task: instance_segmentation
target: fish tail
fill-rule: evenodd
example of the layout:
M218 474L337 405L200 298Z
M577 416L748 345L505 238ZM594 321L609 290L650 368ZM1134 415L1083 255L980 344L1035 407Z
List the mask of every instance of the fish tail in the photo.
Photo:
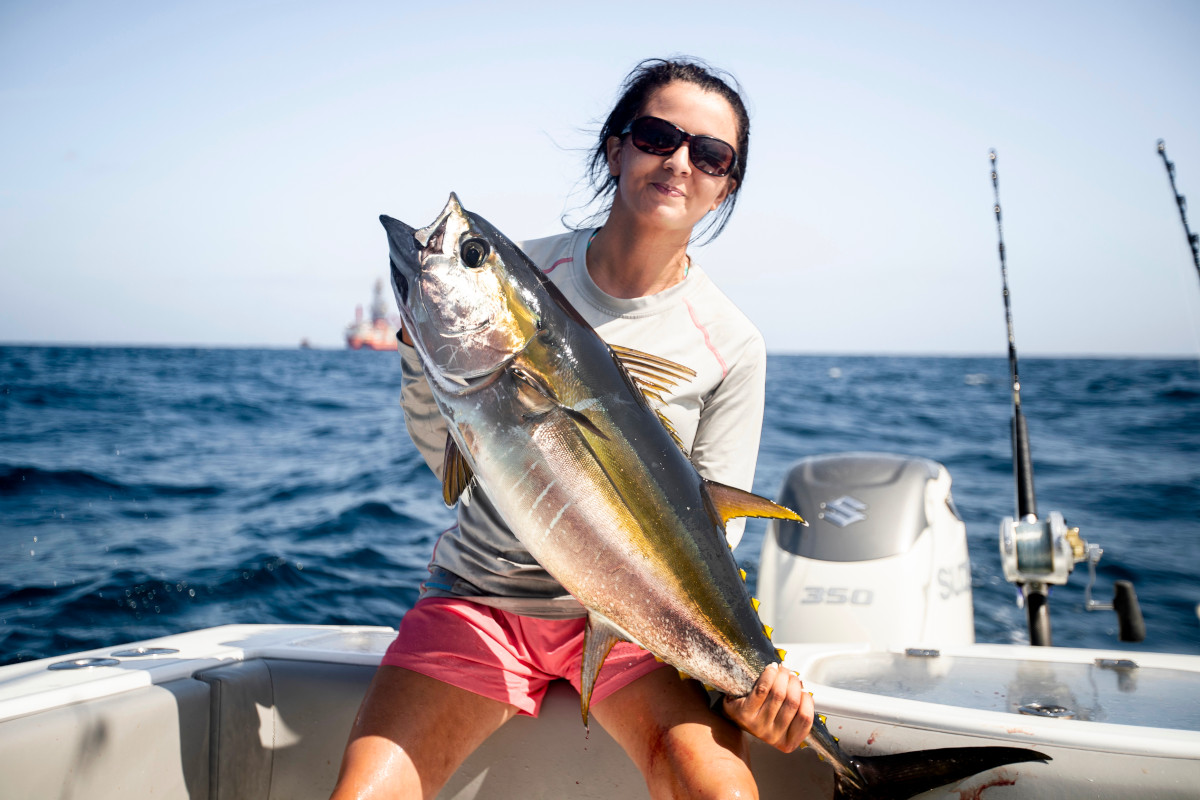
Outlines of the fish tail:
M986 770L1014 763L1051 760L1048 755L1024 748L998 746L933 749L878 756L857 756L850 759L864 782L860 787L839 773L836 778L834 797L840 800L905 800L934 788L956 782Z

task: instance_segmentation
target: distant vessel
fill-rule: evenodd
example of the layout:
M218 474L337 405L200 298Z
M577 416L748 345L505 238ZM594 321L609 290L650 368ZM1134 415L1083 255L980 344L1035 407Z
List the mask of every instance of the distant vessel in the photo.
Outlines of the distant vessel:
M398 323L387 315L387 306L383 296L383 280L376 280L370 315L370 320L365 320L362 305L356 306L355 321L346 327L346 346L351 349L390 350L397 350Z

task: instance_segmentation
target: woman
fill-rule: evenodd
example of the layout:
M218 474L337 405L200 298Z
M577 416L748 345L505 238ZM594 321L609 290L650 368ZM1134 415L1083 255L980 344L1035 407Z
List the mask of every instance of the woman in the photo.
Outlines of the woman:
M763 410L765 352L761 335L689 258L686 247L707 215L718 234L733 207L745 173L750 127L743 102L735 90L699 62L653 60L641 63L625 81L623 94L606 121L591 160L591 177L598 197L612 197L603 226L525 243L524 248L606 341L649 352L695 369L698 377L667 394L665 411L700 473L711 480L751 488ZM419 603L403 618L399 637L386 654L356 719L333 798L433 797L462 762L483 740L516 713L536 715L548 681L565 677L578 688L584 626L583 609L530 556L498 517L485 493L477 489L459 506L459 523L439 538ZM812 724L812 702L794 673L769 667L746 698L724 699L720 711L711 709L705 691L635 646L621 643L611 651L592 694L591 713L637 763L654 797L757 797L741 728L788 753L799 746ZM446 432L408 337L403 335L403 406L412 439L440 478ZM728 531L733 545L743 528L738 521Z

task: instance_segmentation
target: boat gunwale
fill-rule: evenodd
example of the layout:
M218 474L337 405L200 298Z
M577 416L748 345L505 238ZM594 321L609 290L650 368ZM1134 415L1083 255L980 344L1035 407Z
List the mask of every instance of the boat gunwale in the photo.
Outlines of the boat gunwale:
M396 629L379 626L231 624L0 667L0 722L86 701L195 676L199 672L233 662L268 659L376 666ZM820 712L836 720L853 720L867 726L889 725L951 736L1004 741L1027 747L1053 747L1169 758L1200 759L1200 731L1194 731L1082 720L1042 718L836 688L810 679L805 687L813 692ZM1089 664L1097 658L1134 658L1140 666L1200 673L1200 656L1177 654L1065 648L1035 648L1019 645L976 644L939 648L940 656ZM878 653L902 655L904 651L873 649L864 643L784 644L786 666L802 675L816 673L822 661L833 658ZM123 658L117 666L99 666L76 670L48 670L49 665L66 660L111 656L114 651L136 647L159 647L167 645L180 649L177 654ZM337 636L378 638L369 649L336 646Z

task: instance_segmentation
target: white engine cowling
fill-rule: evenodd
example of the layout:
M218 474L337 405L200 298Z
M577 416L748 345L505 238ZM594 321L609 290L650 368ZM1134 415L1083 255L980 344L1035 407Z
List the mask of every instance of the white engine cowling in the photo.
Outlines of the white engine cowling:
M796 463L785 480L778 502L799 512L810 524L808 528L789 521L771 520L763 543L758 576L760 616L773 629L776 642L868 642L873 647L886 649L967 644L975 642L970 570L965 527L950 496L951 477L943 465L927 459L879 453L842 453L809 457Z

